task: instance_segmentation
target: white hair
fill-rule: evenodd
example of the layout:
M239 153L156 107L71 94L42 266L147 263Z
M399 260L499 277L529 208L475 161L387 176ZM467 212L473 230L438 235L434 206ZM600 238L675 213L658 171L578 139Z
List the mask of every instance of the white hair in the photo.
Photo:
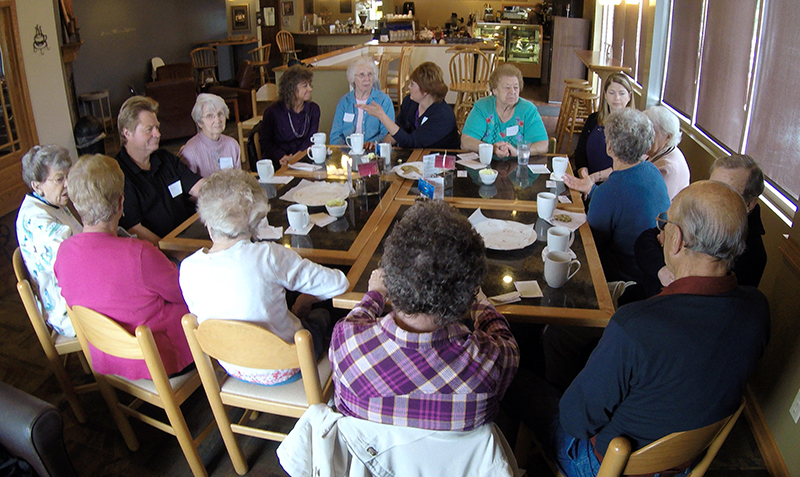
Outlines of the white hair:
M359 56L352 62L350 64L347 69L346 74L348 82L352 87L355 87L355 77L357 68L362 65L369 66L373 73L373 87L380 88L380 84L378 74L378 68L373 60L367 56Z
M229 116L230 110L223 98L214 94L202 93L197 96L196 101L191 113L192 118L196 124L200 125L202 121L203 111L203 107L207 106L208 110L213 112L222 111L227 119Z
M671 135L667 147L675 147L680 143L682 135L680 128L680 123L676 115L664 106L656 105L649 108L644 112L651 121L656 132L660 132L664 135Z

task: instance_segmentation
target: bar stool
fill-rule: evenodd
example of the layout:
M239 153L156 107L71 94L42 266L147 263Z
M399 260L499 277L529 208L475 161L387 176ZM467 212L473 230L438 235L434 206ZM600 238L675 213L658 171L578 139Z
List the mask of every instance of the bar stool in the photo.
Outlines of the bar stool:
M276 36L276 42L283 59L283 65L287 65L290 59L291 58L298 59L297 54L300 50L295 49L295 45L293 35L289 32L285 30L280 30Z
M457 121L457 125L459 132L463 128L465 121L475 102L482 97L488 95L488 80L490 73L491 62L485 54L477 49L466 49L456 53L450 60L449 66L451 81L450 90L457 93L457 97L454 109Z
M565 88L554 133L554 137L558 138L562 137L569 115L568 111L569 99L570 92L587 91L591 91L591 85L588 81L580 79L565 79ZM559 140L558 144L561 145L561 141Z
M103 124L104 132L108 133L113 130L114 125L114 121L111 109L109 97L109 90L100 90L79 95L79 99L82 115L91 115L97 117ZM99 117L96 111L96 105L99 109Z
M566 151L568 152L574 134L580 134L589 115L596 111L597 107L598 95L589 91L574 91L570 93L568 101L568 115L561 134L558 139L559 149L561 149L561 145L565 143L564 136L569 133L566 143Z
M260 83L256 86L260 86L269 82L269 74L267 70L269 66L271 48L272 44L267 44L249 51L248 54L253 68L259 72Z

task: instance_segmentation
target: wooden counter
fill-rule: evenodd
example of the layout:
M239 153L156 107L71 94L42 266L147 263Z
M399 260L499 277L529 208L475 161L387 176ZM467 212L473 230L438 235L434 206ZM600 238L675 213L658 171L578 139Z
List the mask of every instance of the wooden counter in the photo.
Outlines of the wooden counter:
M348 46L361 45L373 39L373 35L369 32L363 33L335 33L331 34L312 32L293 33L296 48L303 50L300 56L302 58L313 57L341 49Z

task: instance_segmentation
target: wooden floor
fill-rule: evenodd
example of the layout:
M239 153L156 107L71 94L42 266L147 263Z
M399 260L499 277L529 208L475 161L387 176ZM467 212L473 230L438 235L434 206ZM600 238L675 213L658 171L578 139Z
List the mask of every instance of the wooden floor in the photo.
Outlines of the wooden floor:
M142 446L137 452L130 452L125 445L99 392L80 396L88 412L88 421L85 425L77 422L48 366L16 291L10 256L16 246L14 230L16 211L0 218L0 229L7 227L11 234L0 255L0 380L56 405L64 418L64 435L68 452L80 476L187 476L191 473L175 438L134 420L131 422ZM706 475L714 477L760 477L768 475L746 421L741 418ZM276 460L277 443L241 437L240 443L251 468L249 476L286 476ZM235 476L234 472L219 434L216 429L200 447L200 453L211 476ZM211 413L201 387L182 407L190 426L198 428L210 421ZM551 476L550 470L535 458L529 465L529 475ZM258 423L280 426L286 432L294 424L290 419L272 421L269 416L260 416ZM544 87L527 83L523 95L533 100L543 97ZM72 360L66 364L71 375L84 379L78 361ZM545 116L545 122L550 132L556 120Z

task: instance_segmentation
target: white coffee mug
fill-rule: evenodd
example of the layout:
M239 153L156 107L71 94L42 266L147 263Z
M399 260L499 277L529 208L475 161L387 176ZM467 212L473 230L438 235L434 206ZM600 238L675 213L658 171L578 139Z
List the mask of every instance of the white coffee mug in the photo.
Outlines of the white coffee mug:
M364 150L363 148L364 144L364 135L361 133L354 133L346 138L347 145L351 148L353 154L363 154Z
M551 251L545 256L544 271L544 275L546 283L552 288L560 288L580 270L581 266L579 261L570 257L568 253L557 251ZM577 265L574 270L571 270L573 264Z
M538 216L542 219L549 220L552 216L556 207L556 195L552 193L548 192L541 192L537 194L537 208Z
M548 229L547 234L547 246L549 251L557 251L566 252L572 244L574 240L574 235L568 228L561 226L555 226Z
M552 161L553 175L559 179L563 178L567 168L569 160L567 157L553 157Z
M313 144L320 145L325 145L326 143L326 133L322 132L318 132L318 133L313 134L311 140Z
M310 219L307 206L302 204L294 204L287 207L287 216L289 224L295 231L303 231L309 224Z
M273 163L271 159L264 159L257 161L256 165L259 178L261 181L265 181L273 177L274 173L274 168Z
M480 143L479 146L479 159L482 164L489 165L491 162L493 154L493 145L486 143Z
M307 149L307 154L314 162L319 164L325 162L327 153L327 146L324 144L314 144Z

